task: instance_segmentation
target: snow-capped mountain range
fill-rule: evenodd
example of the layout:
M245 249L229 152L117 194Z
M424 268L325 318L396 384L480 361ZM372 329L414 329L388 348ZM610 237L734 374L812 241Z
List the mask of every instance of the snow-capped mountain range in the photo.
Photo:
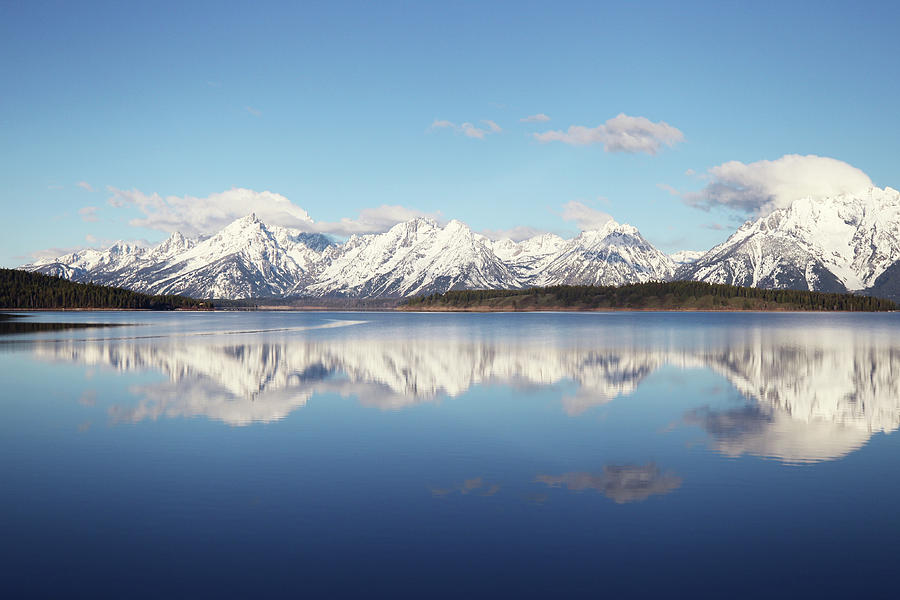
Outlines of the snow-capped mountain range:
M547 233L520 242L488 239L456 219L442 226L427 217L397 224L385 233L352 236L341 244L325 236L265 224L252 214L237 220L212 236L190 240L177 233L151 249L119 241L106 250L87 249L53 259L37 261L21 267L74 280L122 286L148 293L179 293L199 298L320 297L400 297L468 288L516 288L565 284L618 285L656 280L687 279L755 287L864 292L900 298L900 226L900 192L891 188L871 188L865 192L820 199L800 198L790 206L743 225L728 240L706 252L683 251L667 256L646 240L634 226L610 221L596 231L585 231L569 240Z
M399 297L469 288L512 288L569 283L620 284L671 278L675 265L671 259L646 241L634 227L610 221L601 230L584 232L570 241L548 233L518 243L510 240L494 241L473 231L456 219L443 226L428 218L418 218L396 225L383 234L354 235L341 245L320 234L310 234L265 224L252 214L235 221L213 236L191 240L178 233L152 249L118 242L105 251L90 249L27 265L23 268L76 280L121 286L153 294L178 293L200 298L309 297Z

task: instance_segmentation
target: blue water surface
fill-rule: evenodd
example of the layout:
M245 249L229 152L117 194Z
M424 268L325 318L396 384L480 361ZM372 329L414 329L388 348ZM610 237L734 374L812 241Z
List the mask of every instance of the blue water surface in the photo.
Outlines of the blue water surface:
M93 312L29 314L28 321L105 323L116 326L0 336L0 586L12 597L553 597L578 593L598 597L894 597L900 529L900 314L622 313L425 314L362 312L251 312L195 313Z

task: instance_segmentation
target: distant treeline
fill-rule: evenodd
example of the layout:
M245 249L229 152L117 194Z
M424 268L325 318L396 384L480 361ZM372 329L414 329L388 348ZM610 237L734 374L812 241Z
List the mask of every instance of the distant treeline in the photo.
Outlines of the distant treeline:
M0 308L19 309L139 309L160 310L191 309L195 310L212 308L212 303L175 295L164 295L158 296L143 294L122 288L72 282L63 278L14 269L0 269Z
M317 309L340 310L384 310L394 308L402 301L398 298L357 298L335 297L289 297L285 298L220 299L213 300L217 309L249 310L264 309Z
M552 310L556 309L579 310L777 310L810 311L883 311L894 310L898 307L892 301L875 297L781 289L777 290L742 287L691 281L633 283L621 286L557 286L511 290L461 290L410 298L403 308L411 310Z

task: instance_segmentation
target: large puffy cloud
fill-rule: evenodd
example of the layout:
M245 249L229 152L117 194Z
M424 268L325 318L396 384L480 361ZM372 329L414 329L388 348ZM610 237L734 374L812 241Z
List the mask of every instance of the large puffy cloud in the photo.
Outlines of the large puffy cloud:
M684 134L678 129L662 121L655 123L644 117L635 117L621 113L603 124L593 128L577 125L570 126L567 131L555 130L534 134L535 139L541 142L559 141L571 145L580 145L603 144L605 152L647 153L653 155L660 151L664 146L671 147L684 140Z
M723 206L743 213L765 215L777 209L787 207L796 199L807 197L819 198L867 189L873 185L869 176L859 169L845 162L832 158L813 155L802 155L790 154L774 160L763 160L746 164L739 161L732 161L710 168L707 175L709 182L701 191L683 194L683 198L690 205L706 209L718 206Z
M381 232L398 223L417 217L439 218L438 213L427 213L397 205L386 205L362 210L356 218L344 218L335 222L315 222L305 210L282 195L268 191L258 192L250 189L236 188L204 197L184 196L171 196L163 197L158 194L146 194L138 190L123 190L108 188L112 194L108 203L115 207L135 207L145 216L130 220L130 225L160 230L169 233L177 231L189 236L212 233L219 230L235 220L253 212L264 222L271 225L279 225L304 231L326 233L341 236Z
M148 195L138 190L122 190L110 187L109 204L116 207L135 206L145 217L130 220L131 225L171 232L177 231L190 236L217 231L234 220L254 212L266 223L299 228L311 224L312 220L304 209L294 204L287 198L279 194L267 191L259 192L250 189L236 188L204 197L184 196L169 196L163 197L156 193Z
M591 231L600 229L607 223L614 218L607 213L590 207L578 201L571 201L563 205L562 219L574 222L581 231Z

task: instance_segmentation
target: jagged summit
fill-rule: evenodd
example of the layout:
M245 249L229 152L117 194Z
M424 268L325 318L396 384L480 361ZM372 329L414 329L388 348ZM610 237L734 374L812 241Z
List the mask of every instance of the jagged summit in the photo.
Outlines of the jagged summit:
M583 231L573 239L566 242L535 278L535 285L574 284L617 285L669 279L675 270L671 259L643 238L634 226L621 224L611 220L598 230Z
M758 287L806 289L824 291L860 291L871 287L879 276L900 258L900 192L891 188L872 187L861 193L847 193L822 199L800 198L789 206L753 221L748 221L723 243L715 247L694 262L679 268L676 276L704 281Z

